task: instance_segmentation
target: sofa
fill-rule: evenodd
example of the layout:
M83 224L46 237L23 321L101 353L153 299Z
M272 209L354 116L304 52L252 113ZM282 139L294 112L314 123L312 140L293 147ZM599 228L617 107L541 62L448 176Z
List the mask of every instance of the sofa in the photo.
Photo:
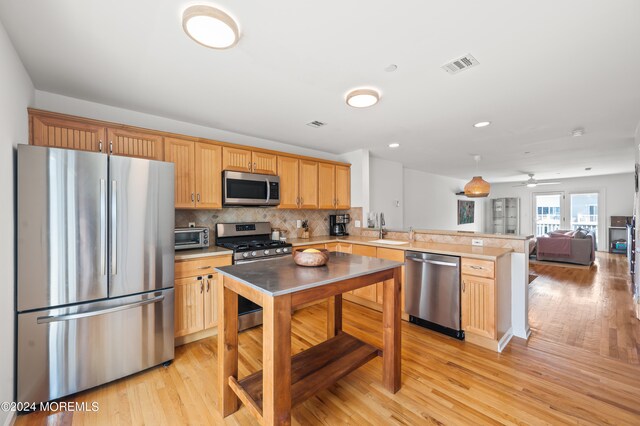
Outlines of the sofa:
M549 261L560 262L584 265L591 265L595 259L596 243L596 237L593 231L579 229L574 231L568 230L560 230L554 231L537 238L536 243L536 260Z

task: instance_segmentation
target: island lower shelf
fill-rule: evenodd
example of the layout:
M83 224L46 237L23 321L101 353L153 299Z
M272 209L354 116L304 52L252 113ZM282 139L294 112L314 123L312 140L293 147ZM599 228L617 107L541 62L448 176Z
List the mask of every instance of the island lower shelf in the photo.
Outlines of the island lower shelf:
M332 384L377 356L383 355L381 350L346 333L342 332L336 336L322 343L297 354L291 358L291 405L293 406L304 401ZM259 371L237 381L233 376L229 376L229 385L244 404L262 417L263 383L263 371Z

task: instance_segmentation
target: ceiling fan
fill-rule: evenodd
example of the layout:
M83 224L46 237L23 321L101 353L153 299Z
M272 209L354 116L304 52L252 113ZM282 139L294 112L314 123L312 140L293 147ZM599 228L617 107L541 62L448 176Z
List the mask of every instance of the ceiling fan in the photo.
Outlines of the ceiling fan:
M562 183L560 182L541 182L536 180L533 173L528 173L529 179L526 181L520 184L516 185L513 186L516 187L523 187L525 186L531 188L541 185L554 185Z

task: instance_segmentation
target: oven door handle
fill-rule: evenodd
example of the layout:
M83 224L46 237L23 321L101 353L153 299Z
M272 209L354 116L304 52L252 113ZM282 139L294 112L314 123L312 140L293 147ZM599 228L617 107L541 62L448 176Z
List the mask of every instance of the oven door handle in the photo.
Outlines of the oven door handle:
M265 178L266 183L267 187L267 191L266 202L268 204L270 200L270 182L268 178Z

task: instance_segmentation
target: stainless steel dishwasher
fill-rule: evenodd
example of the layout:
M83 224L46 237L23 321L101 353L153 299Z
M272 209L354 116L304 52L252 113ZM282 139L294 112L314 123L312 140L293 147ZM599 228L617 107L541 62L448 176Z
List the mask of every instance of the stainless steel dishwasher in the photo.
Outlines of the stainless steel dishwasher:
M460 257L418 252L407 251L405 267L405 312L410 315L410 322L448 335L460 339L464 339L464 333L461 329Z

